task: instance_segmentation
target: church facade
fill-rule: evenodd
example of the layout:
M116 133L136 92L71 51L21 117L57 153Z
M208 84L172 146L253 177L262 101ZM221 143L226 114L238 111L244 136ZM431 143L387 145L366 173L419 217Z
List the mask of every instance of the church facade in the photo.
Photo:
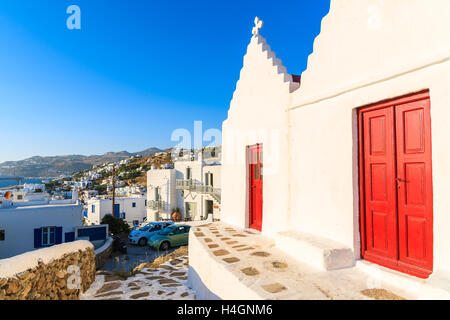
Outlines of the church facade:
M274 239L278 247L296 259L326 270L352 267L361 262L378 265L402 274L424 279L450 272L450 119L450 3L445 0L428 1L332 0L329 14L322 19L321 31L314 43L307 67L301 76L290 74L259 32L263 23L257 19L226 119L223 123L222 186L222 221L237 227L255 229Z

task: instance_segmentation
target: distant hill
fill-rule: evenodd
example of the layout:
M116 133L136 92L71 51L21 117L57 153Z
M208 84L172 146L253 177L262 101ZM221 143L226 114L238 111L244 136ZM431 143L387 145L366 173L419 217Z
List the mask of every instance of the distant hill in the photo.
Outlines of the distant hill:
M157 148L152 147L142 151L133 153L130 153L126 151L116 152L109 152L102 155L93 155L89 156L77 155L53 156L46 157L36 156L24 160L16 161L7 161L0 164L0 175L13 175L27 177L37 177L41 178L52 177L56 177L60 175L69 175L75 172L88 169L95 165L100 165L106 163L119 161L134 156L140 156L145 157L163 151Z
M139 152L137 152L134 154L140 156L145 157L156 154L156 153L164 151L157 148L153 147Z

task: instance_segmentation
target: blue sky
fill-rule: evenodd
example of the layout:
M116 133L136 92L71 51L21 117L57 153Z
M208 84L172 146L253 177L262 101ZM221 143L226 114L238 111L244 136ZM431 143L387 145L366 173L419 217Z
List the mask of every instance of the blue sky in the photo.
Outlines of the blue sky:
M0 37L2 44L0 51L0 131L1 135L0 162L23 159L34 155L101 154L110 151L138 151L153 146L165 148L175 145L170 139L173 129L184 128L193 131L194 120L202 120L204 130L211 128L221 129L238 78L246 48L250 40L254 17L258 16L265 22L261 33L284 63L290 73L299 74L306 68L307 57L311 53L314 39L320 31L321 20L329 11L329 0L247 1L193 0L189 1L117 0L17 0L0 2ZM77 4L81 10L81 30L70 30L66 28L67 6Z

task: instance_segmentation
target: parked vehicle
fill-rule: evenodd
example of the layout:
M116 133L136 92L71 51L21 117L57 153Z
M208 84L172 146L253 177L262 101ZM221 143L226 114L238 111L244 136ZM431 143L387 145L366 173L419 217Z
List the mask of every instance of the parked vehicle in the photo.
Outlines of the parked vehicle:
M189 237L189 231L192 226L186 225L174 225L168 227L162 231L151 237L148 242L149 246L155 249L164 251L169 249L171 247L176 246L187 245Z
M128 237L130 243L135 244L137 244L141 246L145 246L148 242L148 238L154 235L169 226L173 225L173 221L166 221L162 222L152 222L147 224L141 228L138 228L131 231Z
M125 254L127 253L127 246L125 242L120 239L121 238L117 236L113 236L113 251L118 251Z

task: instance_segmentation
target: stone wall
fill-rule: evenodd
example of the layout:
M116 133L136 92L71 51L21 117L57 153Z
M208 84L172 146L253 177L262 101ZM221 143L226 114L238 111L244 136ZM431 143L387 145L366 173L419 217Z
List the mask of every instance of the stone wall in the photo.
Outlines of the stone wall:
M87 241L76 241L30 252L7 259L0 260L0 300L78 300L81 292L85 292L90 286L95 279L95 257L93 245Z

